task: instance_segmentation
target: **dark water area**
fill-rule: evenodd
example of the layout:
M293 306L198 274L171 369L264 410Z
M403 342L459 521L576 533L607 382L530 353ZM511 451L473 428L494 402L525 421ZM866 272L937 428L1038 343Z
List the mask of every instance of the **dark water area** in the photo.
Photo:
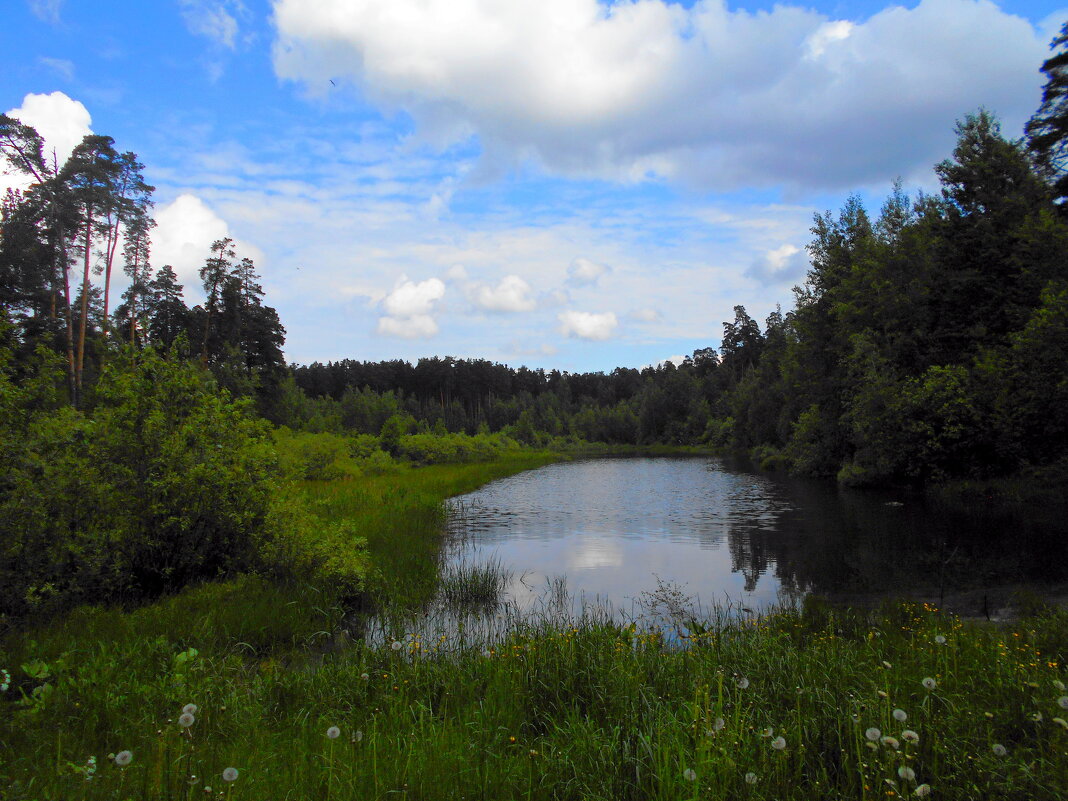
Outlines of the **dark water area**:
M564 576L571 594L624 609L661 582L675 585L704 602L759 608L812 593L833 598L871 599L906 595L936 599L969 593L981 595L1002 587L1031 588L1037 593L1068 580L1068 506L1029 506L941 501L916 493L849 490L833 484L753 471L718 457L594 459L555 464L493 483L451 502L449 559L460 561L494 559L514 573L508 591L519 608L535 602L552 578Z

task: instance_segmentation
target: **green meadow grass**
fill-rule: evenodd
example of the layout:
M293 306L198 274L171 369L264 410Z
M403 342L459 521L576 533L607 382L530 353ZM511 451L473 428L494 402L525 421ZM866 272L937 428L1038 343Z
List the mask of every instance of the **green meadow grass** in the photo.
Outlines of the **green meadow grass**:
M1013 627L970 624L926 606L894 604L877 611L836 610L814 603L745 620L725 614L675 622L698 634L680 644L656 632L592 616L576 621L547 611L535 618L511 618L491 646L451 634L431 638L393 626L393 638L365 638L365 619L340 606L334 595L297 582L281 584L252 576L193 588L134 611L86 607L32 631L8 635L0 647L0 666L12 676L0 702L0 797L6 801L97 799L671 799L880 799L925 796L949 799L1062 799L1068 797L1068 703L1063 663L1068 653L1068 613L1042 609ZM521 468L513 462L404 470L361 480L306 484L300 489L317 517L346 521L366 540L375 565L378 613L418 616L435 588L423 585L436 562L442 498ZM493 565L456 572L458 599L486 600L502 577ZM180 725L187 704L197 705L190 726Z

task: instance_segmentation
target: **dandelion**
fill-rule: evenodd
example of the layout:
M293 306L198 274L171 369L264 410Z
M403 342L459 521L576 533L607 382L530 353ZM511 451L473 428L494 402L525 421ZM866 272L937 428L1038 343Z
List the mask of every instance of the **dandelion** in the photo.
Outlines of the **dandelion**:
M890 735L885 735L880 738L880 742L886 747L891 748L895 750L899 748L900 744L898 740Z
M205 785L204 790L205 794L209 794L213 791L212 790L210 785Z
M945 636L941 635L936 635L934 639L935 643L940 645L944 645L947 641Z
M391 649L395 651L399 651L402 647L402 642L394 640L391 644Z
M922 784L917 786L913 792L913 795L920 797L925 797L930 795L931 791L931 787L927 784Z
M771 747L776 750L781 751L785 749L787 745L785 739L781 736L780 736L771 741Z
M697 773L691 768L687 768L683 773L684 779L691 782L696 781L697 777Z
M1066 688L1065 684L1059 680L1053 680L1052 685L1060 692L1064 692Z
M239 770L233 767L228 767L223 771L222 776L223 780L227 782L232 782L236 781L239 775Z
M340 729L336 726L332 726L327 729L326 733L326 737L332 740L337 739L340 735Z
M991 747L994 754L999 757L1004 757L1007 753L1007 749L1003 745L999 743L994 743Z
M763 729L761 733L761 737L770 737L774 734L774 730L772 727L768 727Z
M897 773L900 778L906 781L913 782L915 779L915 773L912 768L905 766L898 767Z
M747 689L750 685L749 679L743 676L737 680L737 687L742 690Z
M364 672L365 673L361 673L360 678L365 682L369 681L370 677L368 673Z
M753 785L757 783L758 779L757 774L753 772L748 772L745 774L744 781L748 784Z
M865 732L865 737L870 741L878 741L881 735L881 731L878 728L874 727L869 727Z
M1068 710L1068 695L1058 697L1057 704L1063 709Z
M131 763L133 756L131 750L124 750L117 753L114 758L115 764L120 767L125 767Z
M908 729L901 732L901 738L906 742L916 744L919 740L919 735L915 731Z
M721 717L717 717L713 722L713 730L717 732L722 730L725 726L725 720Z
M178 719L178 723L181 727L189 729L195 722L195 717L192 713L184 712Z
M893 710L892 714L895 720L899 722L904 722L907 718L907 713L903 710L898 708Z
M930 677L925 677L922 681L923 687L928 690L933 690L937 687L937 683L935 679Z
M182 714L190 714L195 715L198 711L197 705L191 703L184 706L182 710Z

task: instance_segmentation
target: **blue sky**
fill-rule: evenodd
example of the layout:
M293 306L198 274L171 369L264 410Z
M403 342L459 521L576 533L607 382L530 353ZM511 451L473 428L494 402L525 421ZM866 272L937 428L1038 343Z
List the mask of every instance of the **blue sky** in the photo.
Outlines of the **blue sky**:
M199 300L196 272L212 240L228 234L254 260L288 331L286 356L296 362L451 355L577 371L639 366L718 344L723 324L741 303L758 319L792 300L791 286L803 280L812 214L839 207L850 192L859 192L874 214L896 176L912 191L936 189L932 166L952 151L954 121L982 105L996 112L1013 138L1039 103L1047 45L1068 15L1061 3L925 0L897 6L877 2L755 3L563 0L190 0L94 3L71 0L8 0L0 43L0 108L38 127L61 156L90 129L137 153L157 191L153 263L176 266L191 304Z

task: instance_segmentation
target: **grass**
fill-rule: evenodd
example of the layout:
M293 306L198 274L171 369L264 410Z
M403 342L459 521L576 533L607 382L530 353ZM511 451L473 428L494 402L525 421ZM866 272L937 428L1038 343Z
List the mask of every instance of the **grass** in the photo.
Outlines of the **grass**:
M376 638L328 593L305 585L248 578L197 587L132 612L88 607L33 631L9 635L0 646L0 667L12 675L0 708L0 797L12 801L247 798L376 799L399 796L412 799L888 799L930 791L931 798L1061 799L1068 796L1068 703L1062 654L1068 642L1068 613L1042 608L1012 628L967 624L928 606L894 604L877 611L836 610L814 603L749 619L714 612L691 621L688 602L662 586L650 596L688 637L681 645L658 632L592 615L573 621L551 603L535 618L509 617L490 646L460 631L430 636L416 624ZM346 521L365 539L378 569L377 590L398 618L424 611L437 551L442 498L520 468L516 461L395 471L359 481L303 484L304 498L324 520ZM467 565L454 576L459 602L490 598L503 573L492 565ZM192 726L177 723L185 704L198 706ZM107 756L126 750L133 756L124 768ZM238 769L236 781L223 781L226 768Z

